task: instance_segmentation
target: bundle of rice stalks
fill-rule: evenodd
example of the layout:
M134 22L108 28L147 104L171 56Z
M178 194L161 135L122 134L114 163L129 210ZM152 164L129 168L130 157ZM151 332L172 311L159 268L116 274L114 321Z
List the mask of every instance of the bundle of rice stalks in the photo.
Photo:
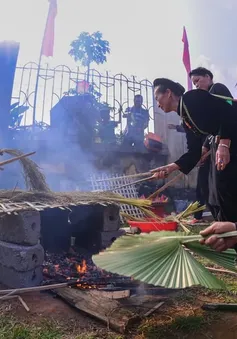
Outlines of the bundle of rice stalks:
M227 269L236 272L236 253L233 249L220 253L200 244L199 240L203 237L199 235L185 235L181 232L174 235L174 232L154 232L149 234L133 235L126 235L116 240L111 247L98 255L93 256L94 263L101 268L110 272L132 277L145 283L168 288L184 288L196 285L201 285L211 289L226 289L225 283L211 273L200 263L193 257L187 249L202 256ZM218 235L216 237L226 237L237 236L237 231Z
M44 176L39 169L36 163L29 158L25 157L27 158L23 158L19 159L23 169L23 172L26 188L32 191L36 190L37 191L47 192L50 191L50 190L47 184ZM15 149L2 149L1 148L0 153L6 153L13 156L20 156L24 153L20 151Z
M145 213L150 214L149 208L152 202L145 199L125 198L116 193L106 192L83 192L77 191L71 192L33 191L28 191L16 190L12 191L6 190L0 190L0 199L1 205L5 204L16 203L18 207L18 212L21 205L23 210L26 203L36 203L53 207L63 206L62 207L81 205L86 204L84 205L102 204L100 205L119 204L125 204L134 206L140 209Z
M206 206L205 205L201 206L200 205L198 202L194 202L196 203L191 203L185 210L177 215L172 215L165 218L166 221L173 221L178 223L178 224L185 233L189 234L190 232L190 231L185 225L186 222L187 224L187 218L192 215L200 211L201 211L205 210Z

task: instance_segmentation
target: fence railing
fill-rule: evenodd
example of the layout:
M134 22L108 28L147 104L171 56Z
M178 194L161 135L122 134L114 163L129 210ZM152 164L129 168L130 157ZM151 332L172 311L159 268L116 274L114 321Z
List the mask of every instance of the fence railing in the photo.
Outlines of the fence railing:
M143 107L149 110L150 118L149 130L153 130L153 96L152 83L146 79L139 81L134 77L129 78L122 74L118 74L111 76L107 71L104 75L94 69L90 70L89 75L85 72L81 72L79 68L72 70L68 67L64 65L60 65L54 68L46 66L39 69L36 63L30 62L16 69L12 100L12 104L19 101L21 105L28 106L21 123L24 126L29 126L33 124L33 113L35 113L35 120L40 123L50 124L50 111L60 100L64 96L71 90L76 90L78 82L87 81L92 85L94 90L100 94L99 101L107 104L112 108L111 113L111 119L119 122L118 129L123 130L126 124L126 120L122 118L122 114L128 107L132 107L135 94L141 94L143 97ZM39 74L37 90L36 89L36 83L38 74Z

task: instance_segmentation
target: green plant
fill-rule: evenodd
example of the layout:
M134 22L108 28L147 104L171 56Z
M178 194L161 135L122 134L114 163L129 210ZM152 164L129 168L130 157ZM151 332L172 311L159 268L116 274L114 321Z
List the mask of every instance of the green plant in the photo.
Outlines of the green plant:
M116 240L110 248L100 254L93 257L95 264L104 269L111 272L133 277L146 283L171 288L183 288L195 285L201 285L211 289L226 289L225 283L212 274L199 262L198 262L188 250L208 259L225 268L232 271L237 271L235 265L236 254L234 250L228 250L222 253L217 252L208 247L202 245L198 242L203 237L200 235L186 235L182 232L174 234L173 232L152 232L154 233L129 236L124 236ZM215 236L222 237L237 236L236 231Z
M105 63L107 60L107 56L110 52L109 42L107 40L103 40L102 32L97 31L90 35L88 32L83 32L70 44L71 48L68 54L73 57L76 62L80 61L83 66L87 68L87 81L89 78L90 65L94 62L99 65Z
M12 104L10 108L10 116L9 127L14 128L19 127L20 125L25 112L29 109L29 106L23 106L25 105L19 106L19 102Z

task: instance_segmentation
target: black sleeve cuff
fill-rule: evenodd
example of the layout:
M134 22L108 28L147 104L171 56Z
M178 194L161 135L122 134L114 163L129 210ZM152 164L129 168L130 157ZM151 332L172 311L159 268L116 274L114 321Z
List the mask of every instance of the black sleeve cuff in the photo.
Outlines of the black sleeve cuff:
M233 248L237 253L237 243ZM237 222L234 223L235 225L237 231Z

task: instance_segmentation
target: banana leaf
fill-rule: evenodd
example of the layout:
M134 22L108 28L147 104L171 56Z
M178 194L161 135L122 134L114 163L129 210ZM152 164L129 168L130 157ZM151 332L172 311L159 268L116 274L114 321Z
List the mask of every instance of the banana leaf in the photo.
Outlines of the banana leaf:
M205 257L222 266L232 271L237 272L235 261L236 259L236 254L234 250L229 250L222 253L217 252L204 245L200 245L199 241L203 237L200 235L185 235L181 232L175 234L172 232L155 232L147 234L124 236L116 240L111 247L97 255L93 256L94 263L101 268L110 272L132 277L145 283L168 288L183 288L200 285L212 289L226 289L225 283L211 273L186 250L189 249L193 252ZM237 236L237 232L231 232L215 236L219 237Z

